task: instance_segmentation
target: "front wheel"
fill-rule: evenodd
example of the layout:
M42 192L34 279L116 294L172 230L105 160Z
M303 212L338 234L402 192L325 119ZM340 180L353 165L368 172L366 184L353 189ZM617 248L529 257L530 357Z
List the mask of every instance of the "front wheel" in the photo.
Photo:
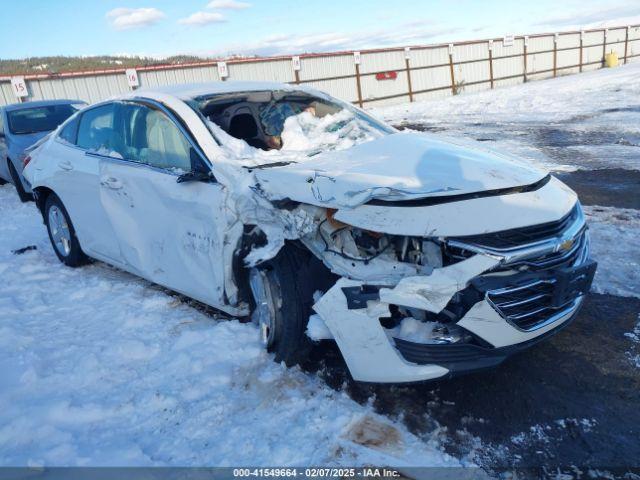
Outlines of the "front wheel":
M276 257L262 265L252 268L249 272L249 284L253 298L254 308L251 319L259 326L262 342L269 351L274 353L276 362L284 362L288 367L303 362L312 348L312 343L306 334L309 317L312 313L313 297L315 290L326 291L335 281L334 276L329 273L319 261L308 252L294 247L284 247Z
M45 203L44 216L50 240L54 250L59 260L68 266L73 267L81 266L87 262L87 257L83 252L76 236L75 231L68 214L60 199L56 195L52 193L47 198Z

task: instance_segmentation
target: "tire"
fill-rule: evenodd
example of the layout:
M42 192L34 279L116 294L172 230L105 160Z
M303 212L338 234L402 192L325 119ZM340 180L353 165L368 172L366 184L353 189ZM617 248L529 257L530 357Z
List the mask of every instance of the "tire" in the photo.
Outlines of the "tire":
M82 250L78 241L74 228L67 211L58 196L52 193L47 198L45 203L44 214L45 223L47 227L47 231L54 251L61 262L70 267L78 267L87 263L88 259Z
M314 302L313 295L316 290L327 290L335 281L335 277L327 272L323 265L307 251L288 246L281 250L275 258L258 267L252 268L249 273L250 287L253 295L254 305L252 320L260 326L262 340L268 350L274 353L276 362L284 362L288 367L301 363L307 358L313 344L306 334L309 317L313 313L312 306ZM270 326L265 326L265 315L270 317Z
M20 200L24 203L31 201L33 201L33 195L25 191L21 181L17 172L12 162L8 159L8 169Z

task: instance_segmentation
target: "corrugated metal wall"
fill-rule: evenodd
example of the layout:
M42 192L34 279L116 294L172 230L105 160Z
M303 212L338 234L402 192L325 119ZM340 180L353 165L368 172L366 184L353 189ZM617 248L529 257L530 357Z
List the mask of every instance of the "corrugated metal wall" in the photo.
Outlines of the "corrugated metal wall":
M516 84L528 80L534 80L598 69L603 66L605 53L616 52L623 63L640 59L640 26L516 37L511 45L505 45L502 39L486 40L420 47L375 50L359 52L359 65L353 52L300 56L300 70L296 72L291 57L227 61L228 80L251 80L301 83L327 92L336 97L368 107L422 100ZM30 100L66 98L80 99L93 103L130 90L123 69L97 72L77 72L58 75L25 75ZM186 66L139 67L137 71L141 88L162 85L221 81L215 61ZM0 77L0 105L17 102L9 77Z

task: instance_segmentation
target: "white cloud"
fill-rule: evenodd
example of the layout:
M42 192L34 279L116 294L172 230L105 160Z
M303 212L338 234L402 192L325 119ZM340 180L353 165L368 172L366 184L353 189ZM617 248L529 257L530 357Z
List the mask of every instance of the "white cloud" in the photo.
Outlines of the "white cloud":
M249 3L233 0L213 0L208 3L207 8L216 9L231 9L236 10L245 9L251 7L251 4Z
M589 28L595 28L616 25L625 25L631 23L635 23L640 15L640 5L635 0L597 6L590 8L586 8L577 6L573 8L568 8L561 12L542 19L536 22L534 26L557 27L562 29L566 29L578 27Z
M155 8L141 8L135 9L120 7L107 12L106 17L114 28L118 30L123 30L153 25L165 17L165 14L161 11Z
M460 34L461 30L457 28L438 28L426 29L422 27L408 27L402 28L390 28L364 32L341 32L311 33L306 35L284 34L275 34L254 42L226 45L215 51L202 51L193 53L203 54L208 56L247 55L269 56L274 55L290 55L298 53L318 53L330 51L353 50L397 46L424 44L436 38L450 38L455 35Z
M200 11L190 15L190 16L179 20L178 23L186 25L203 26L208 25L214 23L219 23L226 22L226 20L222 14L218 13L204 12Z

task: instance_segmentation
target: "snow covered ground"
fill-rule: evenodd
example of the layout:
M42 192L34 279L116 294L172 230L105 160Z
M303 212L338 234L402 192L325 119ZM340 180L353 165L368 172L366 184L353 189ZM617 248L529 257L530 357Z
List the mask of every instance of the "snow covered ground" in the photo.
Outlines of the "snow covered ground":
M402 425L375 414L370 406L360 406L343 393L332 390L317 377L275 364L259 343L256 327L233 320L218 320L191 307L142 280L99 263L76 269L65 268L55 257L35 205L19 203L12 186L0 187L0 450L0 465L170 465L174 466L295 465L460 465L459 461L443 453L435 440L414 437ZM34 244L38 249L16 254L11 251Z
M418 127L450 136L461 136L479 141L479 145L510 152L552 170L569 170L579 168L616 168L640 169L640 157L638 151L640 144L640 63L633 63L613 69L600 70L488 91L460 95L439 100L390 107L373 110L373 114L395 125L405 124L410 128Z

